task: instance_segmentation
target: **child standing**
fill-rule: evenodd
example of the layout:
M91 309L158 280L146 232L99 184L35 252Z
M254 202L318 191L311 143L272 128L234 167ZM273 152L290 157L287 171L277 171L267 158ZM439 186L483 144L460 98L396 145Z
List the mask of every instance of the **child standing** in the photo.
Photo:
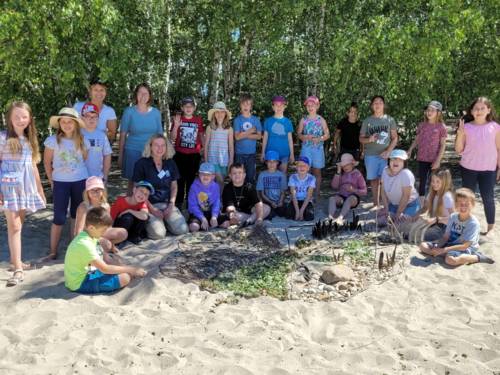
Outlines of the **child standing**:
M230 125L231 112L227 110L224 102L216 102L213 107L208 113L208 117L209 125L206 130L205 144L204 157L205 161L211 163L215 169L215 177L221 188L222 189L229 165L233 164L234 154L234 147L233 130Z
M22 226L27 212L33 212L45 208L46 200L41 183L37 164L40 160L39 147L35 124L30 106L23 102L12 102L8 108L6 116L7 130L0 132L0 208L4 213L7 223L8 243L13 274L7 281L7 286L15 286L24 280L24 270L31 267L23 263L21 257L22 244L21 239Z
M276 215L279 216L286 216L286 210L284 206L285 191L287 190L287 182L285 174L281 171L278 170L279 158L279 154L275 151L270 150L266 152L265 158L267 169L259 174L256 189L262 202L263 202L271 207L271 211L269 217L270 219Z
M146 273L145 269L126 266L108 264L102 259L102 255L98 250L98 242L105 232L111 227L112 219L106 209L102 207L94 207L88 211L85 221L85 229L78 234L71 242L66 253L64 264L64 269L65 285L69 290L80 293L108 293L124 287L130 282L133 277L144 277Z
M288 206L288 218L301 221L304 220L309 221L314 220L314 208L312 202L314 190L316 187L315 177L309 174L310 162L308 158L304 156L300 156L297 161L297 173L291 175L288 184L289 185L292 199Z
M265 158L265 152L272 150L278 152L280 160L280 164L279 169L286 174L287 172L288 163L294 163L294 150L292 133L293 131L293 126L290 120L284 116L284 112L287 102L284 96L274 96L272 100L272 107L275 115L266 119L264 123L264 132L261 159L263 162Z
M431 101L428 105L424 113L424 122L419 124L415 138L408 151L409 158L416 147L417 149L418 173L420 181L419 184L419 196L423 198L426 194L427 185L431 171L439 169L442 158L444 154L447 133L446 128L443 122L442 105L437 101Z
M143 238L146 238L146 225L149 217L149 213L146 202L148 199L150 194L154 194L155 191L153 186L148 181L141 181L136 183L131 196L119 196L111 208L111 216L114 221L113 226L116 228L123 228L128 232L127 240L135 244L137 244L141 242Z
M469 109L469 113L475 118L472 122L464 123L463 118L460 122L456 137L455 150L461 157L462 182L463 186L475 191L478 184L483 203L487 223L487 230L485 234L489 233L494 229L495 219L495 208L494 189L496 181L500 181L500 126L496 121L496 115L491 102L488 98L482 97L475 99Z
M54 216L50 236L50 252L46 260L56 259L63 226L66 221L67 209L70 204L71 227L73 228L78 206L82 201L85 188L85 182L88 177L88 172L85 163L90 145L88 141L82 136L80 129L85 126L78 113L72 108L62 108L57 116L50 117L50 126L58 130L56 134L50 136L45 140L44 161L44 166L53 194ZM73 233L71 228L71 238Z
M246 174L246 182L254 183L256 174L256 142L262 138L262 128L260 119L252 114L253 98L250 94L242 94L240 97L240 115L234 119L233 126L235 141L235 162L243 164L245 166Z
M322 178L321 174L321 170L325 165L325 158L323 145L330 137L329 129L326 122L323 117L317 114L320 104L319 99L315 96L310 96L304 101L308 114L300 120L297 131L298 136L302 143L301 156L305 156L310 160L312 173L316 179L315 199L319 199Z
M424 242L420 244L420 249L423 253L434 256L445 256L445 262L449 265L456 266L480 262L485 263L494 263L494 260L484 255L478 251L479 247L479 239L480 225L478 219L472 215L472 210L475 204L475 195L470 189L464 188L459 188L455 193L455 206L458 212L451 214L446 227L445 233L438 243Z
M90 145L86 162L87 169L90 176L96 176L102 178L105 183L107 181L111 165L111 158L112 150L108 138L104 132L97 130L97 126L99 118L99 110L97 106L89 102L83 105L81 112L82 118L85 124L85 128L81 130L84 137L89 143Z
M329 199L329 217L334 218L336 214L337 208L341 208L337 221L342 224L350 209L353 209L359 205L361 197L367 195L367 187L363 176L359 170L354 168L359 164L351 154L346 153L341 156L341 161L337 165L337 171L331 182L331 187L339 192Z
M206 230L220 226L224 223L226 228L229 224L227 215L221 215L221 197L219 185L214 180L215 173L216 169L213 164L205 162L200 165L199 172L199 178L195 180L191 186L188 197L188 210L190 214L189 220L189 228L191 232L197 232L201 229Z

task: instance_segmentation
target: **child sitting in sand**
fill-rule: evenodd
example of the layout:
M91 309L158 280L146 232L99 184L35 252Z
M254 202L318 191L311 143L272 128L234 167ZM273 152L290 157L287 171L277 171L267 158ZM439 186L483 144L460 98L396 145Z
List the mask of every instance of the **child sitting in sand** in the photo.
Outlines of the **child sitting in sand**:
M102 255L98 251L98 241L107 230L111 227L112 219L107 210L103 207L93 207L87 213L85 223L85 229L76 236L69 245L65 258L64 265L65 286L70 290L75 292L92 294L95 293L108 293L124 287L128 284L133 277L144 277L146 273L145 269L128 266L111 265L104 262Z
M341 161L337 165L337 171L331 182L332 189L337 190L337 193L329 199L329 217L334 218L337 211L337 207L341 209L340 213L336 219L341 225L343 223L343 219L347 216L348 212L359 205L361 197L367 195L367 187L363 176L359 170L354 168L359 164L350 153L344 153L341 157Z
M286 208L284 205L285 192L287 189L287 181L286 176L282 171L278 170L279 160L279 153L270 149L265 155L265 161L267 169L259 174L256 187L257 191L262 202L270 206L271 210L269 217L270 219L275 216L286 216Z
M216 169L213 164L205 162L200 165L199 172L199 176L193 183L190 188L188 196L188 210L190 214L189 219L189 231L196 232L201 229L206 230L220 226L228 227L229 223L227 215L221 215L221 198L219 184L214 180Z
M457 266L479 262L486 263L494 263L494 260L484 255L478 251L479 247L479 243L480 225L478 219L472 215L472 210L475 204L475 195L470 189L464 188L460 188L455 193L455 207L457 212L450 215L445 233L438 243L424 242L420 244L420 250L425 254L435 256L445 256L445 263L452 266Z

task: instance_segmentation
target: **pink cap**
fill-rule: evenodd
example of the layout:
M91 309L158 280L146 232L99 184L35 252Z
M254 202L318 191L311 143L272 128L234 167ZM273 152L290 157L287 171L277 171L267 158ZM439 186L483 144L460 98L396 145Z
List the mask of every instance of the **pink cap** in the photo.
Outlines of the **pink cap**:
M99 108L94 104L90 102L88 102L84 104L81 111L81 115L84 116L88 113L91 112L93 112L99 114Z
M320 104L319 98L318 97L313 95L314 96L310 96L304 101L304 105L306 105L311 102L312 103L318 105Z
M105 188L103 181L100 177L94 176L90 176L86 181L85 189L86 191L94 189L99 188L104 190Z

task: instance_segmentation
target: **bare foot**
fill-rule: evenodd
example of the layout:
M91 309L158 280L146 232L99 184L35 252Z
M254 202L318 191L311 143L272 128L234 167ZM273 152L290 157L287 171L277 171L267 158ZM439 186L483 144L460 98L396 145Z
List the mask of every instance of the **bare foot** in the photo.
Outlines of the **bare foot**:
M24 271L36 269L36 264L32 263L22 263L22 268ZM10 264L8 270L9 272L13 272L15 269L14 265L12 264Z
M49 253L46 257L42 258L41 262L48 262L53 261L57 259L57 253Z

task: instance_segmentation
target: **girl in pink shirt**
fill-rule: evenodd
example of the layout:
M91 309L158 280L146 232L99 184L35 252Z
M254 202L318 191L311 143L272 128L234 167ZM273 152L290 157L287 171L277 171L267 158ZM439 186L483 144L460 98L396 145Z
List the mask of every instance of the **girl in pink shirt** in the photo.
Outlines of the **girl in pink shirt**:
M346 153L341 156L341 161L337 165L337 172L333 178L331 183L331 187L338 192L329 199L329 217L334 218L336 214L337 208L341 208L340 213L336 219L338 223L342 224L344 219L350 210L358 206L360 202L360 197L367 195L367 187L363 176L359 170L354 168L359 164L351 154Z
M484 234L488 234L493 230L495 222L495 208L494 189L496 181L500 181L500 126L496 121L496 115L491 101L485 97L480 97L475 99L469 109L469 113L473 116L474 120L466 124L461 118L457 132L455 146L455 150L461 157L462 182L463 186L475 191L478 184L483 203L487 223L487 230Z

